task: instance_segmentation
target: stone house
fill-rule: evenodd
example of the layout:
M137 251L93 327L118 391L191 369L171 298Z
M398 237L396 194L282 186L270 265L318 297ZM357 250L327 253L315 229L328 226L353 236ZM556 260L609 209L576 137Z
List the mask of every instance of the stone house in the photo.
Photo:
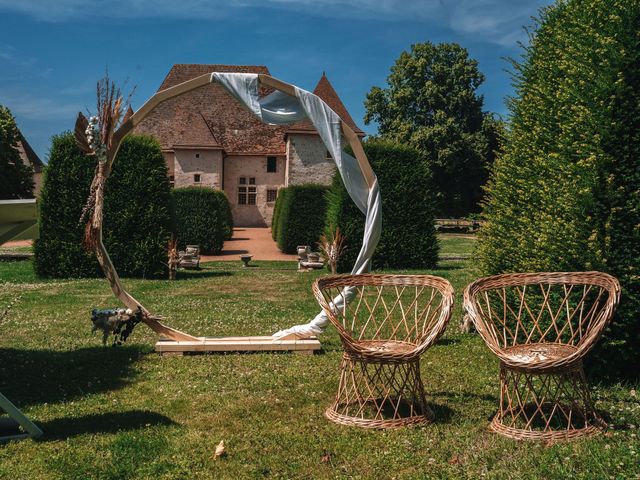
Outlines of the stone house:
M167 164L172 185L176 188L195 185L211 187L224 190L230 200L235 226L269 226L278 189L290 185L309 183L331 184L335 166L314 127L307 120L288 126L277 126L264 124L245 109L218 84L213 83L162 103L135 128L135 133L149 134L158 138ZM160 86L159 91L212 71L270 74L266 66L243 66L188 64L175 64ZM324 72L313 92L324 100L362 138L365 134L355 124ZM271 91L263 88L260 95L266 95Z

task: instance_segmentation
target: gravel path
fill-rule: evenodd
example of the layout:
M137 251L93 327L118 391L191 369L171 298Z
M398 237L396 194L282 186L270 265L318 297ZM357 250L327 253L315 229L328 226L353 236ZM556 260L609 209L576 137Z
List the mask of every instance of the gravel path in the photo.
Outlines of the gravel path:
M282 260L297 261L297 254L290 255L281 253L271 236L271 230L268 228L255 228L242 227L238 228L234 228L233 239L225 241L222 254L213 256L205 255L201 256L201 262L212 261L236 261L240 262L239 255L245 254L249 254L253 255L252 260Z

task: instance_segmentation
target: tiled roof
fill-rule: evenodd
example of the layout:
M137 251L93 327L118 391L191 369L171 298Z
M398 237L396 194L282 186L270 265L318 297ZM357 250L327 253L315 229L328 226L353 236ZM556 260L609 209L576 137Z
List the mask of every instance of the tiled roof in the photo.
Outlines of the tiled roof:
M16 147L18 150L23 161L23 163L28 164L32 167L35 173L40 173L43 169L43 163L27 141L24 136L20 132L20 139Z
M201 146L211 148L222 148L228 153L271 155L285 155L285 135L295 127L310 133L316 130L307 122L300 122L290 127L268 125L263 123L244 108L218 84L212 83L191 91L158 105L142 122L135 127L135 132L153 135L159 140L163 149L171 149L175 146ZM271 74L266 66L207 65L203 64L176 64L171 69L162 83L158 91L171 87L201 75L213 72L225 72ZM322 98L350 125L355 128L357 133L361 133L351 118L324 74L313 92ZM260 94L266 94L269 90L263 90Z
M332 109L336 112L345 123L351 127L358 136L365 136L365 134L355 123L324 72L322 76L314 89L313 93L322 99ZM315 132L315 127L307 120L295 123L289 127L289 132Z
M228 152L252 154L285 154L284 134L287 128L271 126L263 123L246 110L218 84L212 83L162 103L135 128L135 132L151 134L159 140L163 149L171 149L175 146L194 146L198 145L211 148L221 148ZM201 75L213 72L270 73L265 66L245 66L186 64L176 64L171 69L160 86L159 91L176 85Z

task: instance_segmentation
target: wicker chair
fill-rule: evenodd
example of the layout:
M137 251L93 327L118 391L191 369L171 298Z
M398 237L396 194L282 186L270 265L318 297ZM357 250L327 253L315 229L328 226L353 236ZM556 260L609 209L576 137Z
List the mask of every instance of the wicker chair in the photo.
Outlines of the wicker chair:
M339 424L372 428L392 428L430 422L434 415L427 405L420 373L419 359L421 354L437 340L444 331L450 317L454 299L453 287L446 279L425 275L334 275L318 279L313 286L315 296L330 320L339 332L344 348L338 392L333 403L324 413L327 418Z
M581 272L577 273L528 273L499 275L480 279L468 285L464 292L464 306L486 344L500 358L500 403L498 411L490 425L491 429L506 436L517 439L561 440L593 434L606 425L597 414L590 399L582 364L583 358L594 345L612 316L620 298L620 284L613 276L599 272Z

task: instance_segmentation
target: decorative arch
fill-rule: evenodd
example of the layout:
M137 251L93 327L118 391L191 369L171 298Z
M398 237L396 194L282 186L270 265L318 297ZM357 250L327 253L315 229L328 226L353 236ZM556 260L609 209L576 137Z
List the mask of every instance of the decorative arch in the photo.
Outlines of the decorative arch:
M96 171L91 187L92 213L87 224L86 237L93 249L115 296L128 308L135 311L140 310L143 322L159 335L175 341L198 341L198 338L165 325L125 289L105 247L102 239L104 198L104 187L119 148L125 137L156 107L163 102L213 82L219 83L237 100L266 124L288 124L307 117L314 125L335 162L351 197L366 217L363 245L351 273L364 273L370 269L371 257L380 237L381 225L381 200L376 177L369 163L359 138L349 125L342 120L322 99L309 92L265 74L213 73L200 76L155 94L138 110L123 121L99 154ZM298 325L274 334L277 339L308 337L320 333L328 322L326 315L322 312L307 324ZM86 119L81 113L76 123L76 139L86 153L99 153L88 147L87 137L82 137L88 124ZM275 90L265 97L260 98L258 92L260 85ZM344 138L354 153L354 158L343 151ZM350 297L347 292L341 298Z

